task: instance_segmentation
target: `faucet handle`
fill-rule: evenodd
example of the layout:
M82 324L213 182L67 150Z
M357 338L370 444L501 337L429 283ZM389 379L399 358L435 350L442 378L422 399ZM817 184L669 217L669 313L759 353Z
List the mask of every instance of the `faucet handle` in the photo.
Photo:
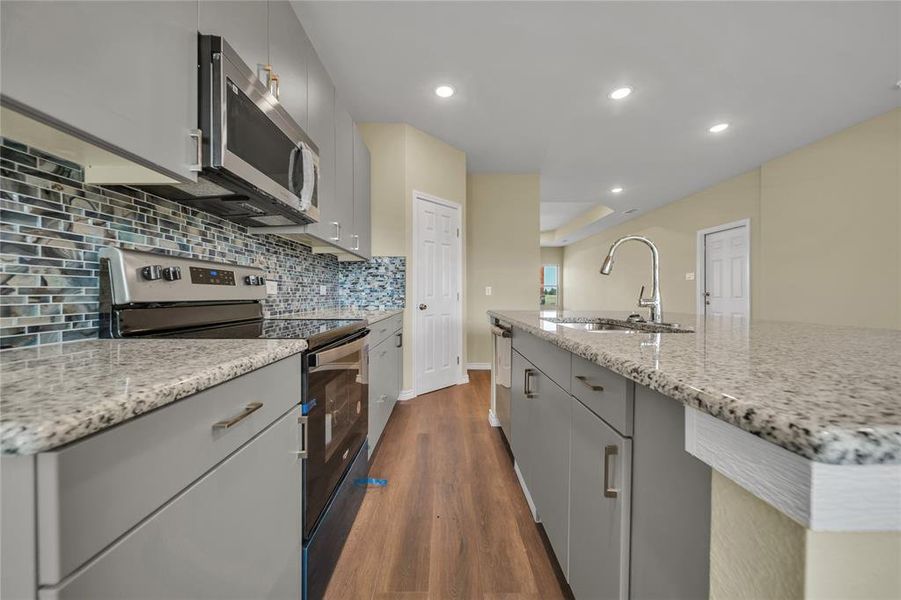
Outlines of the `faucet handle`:
M638 300L639 306L643 306L644 297L645 285L642 285L639 294Z

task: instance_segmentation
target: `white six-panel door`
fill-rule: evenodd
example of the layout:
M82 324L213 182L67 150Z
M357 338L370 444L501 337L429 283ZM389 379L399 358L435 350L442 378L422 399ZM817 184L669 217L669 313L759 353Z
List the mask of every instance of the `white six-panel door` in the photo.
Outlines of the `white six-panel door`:
M456 384L460 379L462 325L461 314L461 289L460 274L462 257L460 231L461 218L459 205L416 194L414 198L415 224L414 238L415 276L413 305L414 317L414 360L415 393L420 394Z
M748 317L750 304L749 273L749 239L747 226L741 226L709 233L704 236L705 313L711 316Z

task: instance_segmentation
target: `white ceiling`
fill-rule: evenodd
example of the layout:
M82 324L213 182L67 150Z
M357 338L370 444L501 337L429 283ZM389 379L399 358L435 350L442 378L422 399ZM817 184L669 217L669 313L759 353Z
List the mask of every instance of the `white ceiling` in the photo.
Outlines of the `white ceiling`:
M901 2L365 2L294 2L295 9L354 118L359 121L404 121L466 151L469 171L541 172L542 230L553 229L599 202L617 211L567 241L574 241L752 168L772 158L901 104L901 92L894 86L901 78ZM636 89L625 101L610 101L606 93L624 84ZM456 87L451 99L438 99L433 90L440 82ZM731 129L716 137L705 130L718 121L730 121ZM626 189L616 197L607 191L616 184ZM626 216L621 211L634 207L640 212Z

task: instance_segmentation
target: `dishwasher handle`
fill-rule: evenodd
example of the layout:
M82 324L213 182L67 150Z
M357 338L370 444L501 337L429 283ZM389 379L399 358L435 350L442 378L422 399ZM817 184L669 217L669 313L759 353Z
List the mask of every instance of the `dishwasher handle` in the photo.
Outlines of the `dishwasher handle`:
M512 333L510 329L507 329L497 325L491 325L491 333L495 336L504 338L508 338L512 337Z

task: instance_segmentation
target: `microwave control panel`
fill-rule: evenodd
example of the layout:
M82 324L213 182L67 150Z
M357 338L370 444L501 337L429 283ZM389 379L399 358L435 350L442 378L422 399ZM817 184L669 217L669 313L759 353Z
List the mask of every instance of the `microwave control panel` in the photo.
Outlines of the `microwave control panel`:
M234 271L220 269L204 268L192 266L190 268L191 283L195 284L236 286L235 274Z

